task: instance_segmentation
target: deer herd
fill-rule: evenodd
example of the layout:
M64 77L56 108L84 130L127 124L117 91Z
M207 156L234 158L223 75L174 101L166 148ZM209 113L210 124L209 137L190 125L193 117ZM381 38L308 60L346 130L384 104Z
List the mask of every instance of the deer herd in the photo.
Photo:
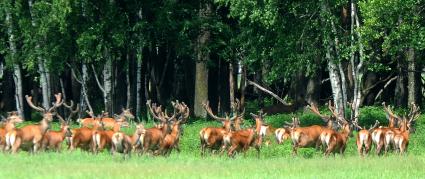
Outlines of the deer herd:
M28 105L42 115L42 120L37 124L31 124L18 128L17 125L25 120L16 112L9 112L7 117L3 117L0 127L0 151L15 153L26 145L31 153L35 153L39 151L50 150L59 152L64 141L68 149L72 151L78 148L95 154L107 150L113 155L121 152L125 158L133 153L139 155L147 154L168 156L174 149L180 153L180 139L183 133L183 126L188 120L190 113L189 107L183 102L171 101L172 113L168 113L167 109L148 100L146 105L150 114L157 123L151 128L146 128L144 123L135 124L135 130L133 134L129 135L120 129L131 126L130 122L136 117L127 109L122 109L122 113L111 117L105 112L97 116L91 111L86 111L88 117L77 120L81 127L71 129L70 123L79 111L80 107L71 101L67 104L60 93L55 95L55 101L51 107L47 109L33 103L31 96L25 96ZM275 138L278 145L289 139L292 144L292 152L295 156L299 148L315 148L322 151L325 156L336 153L344 154L349 138L353 136L353 130L359 130L355 137L359 156L366 156L374 145L377 155L385 154L390 150L403 154L407 151L410 133L415 131L414 124L420 113L419 107L412 103L408 114L401 117L393 113L391 106L382 103L388 122L388 126L379 126L377 119L374 125L368 128L360 126L356 119L347 119L337 111L329 100L328 107L331 115L325 115L320 112L316 105L310 104L307 108L322 119L325 125L300 126L300 121L297 117L293 117L291 122L284 122L283 128L275 128L265 122L265 113L260 112L257 114L249 113L253 120L253 125L246 128L244 119L245 111L237 98L231 106L232 114L220 116L212 111L208 101L203 104L203 108L210 117L222 123L222 127L206 127L201 129L199 133L201 156L204 156L207 150L211 153L226 154L230 157L234 157L237 152L245 154L252 147L256 150L258 158L263 141L267 147L271 143L269 138ZM60 122L60 130L56 131L49 129L54 118ZM63 117L59 114L58 109L63 106L67 117Z

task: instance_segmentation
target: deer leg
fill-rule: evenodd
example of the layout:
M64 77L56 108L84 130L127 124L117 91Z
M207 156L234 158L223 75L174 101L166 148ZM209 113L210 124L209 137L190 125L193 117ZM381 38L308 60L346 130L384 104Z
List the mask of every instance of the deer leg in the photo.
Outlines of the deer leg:
M232 145L228 151L228 156L230 157L234 157L234 151L236 150L237 146L236 145Z
M12 152L11 150L12 154L14 154L19 150L22 140L21 142L21 138L18 137L18 139L17 137L15 141L12 145Z

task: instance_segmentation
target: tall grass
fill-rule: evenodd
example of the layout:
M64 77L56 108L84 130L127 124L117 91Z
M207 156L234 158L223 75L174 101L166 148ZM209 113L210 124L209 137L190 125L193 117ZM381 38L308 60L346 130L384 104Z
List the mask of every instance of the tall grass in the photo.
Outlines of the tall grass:
M220 126L219 122L202 120L190 121L184 127L184 131L181 141L181 153L174 151L169 157L139 156L134 155L125 161L121 155L112 156L106 151L95 155L79 150L72 152L64 150L60 153L49 152L39 153L35 155L22 151L15 155L7 154L0 154L0 178L129 178L214 178L283 178L339 178L343 177L356 178L422 178L425 173L425 158L424 115L418 120L416 133L411 136L408 154L401 156L397 154L391 153L386 156L377 156L372 154L363 159L357 155L354 138L350 138L346 152L344 156L337 155L328 157L324 157L322 153L313 149L300 149L297 156L291 156L291 145L289 141L280 145L276 144L273 137L271 146L263 146L261 150L261 158L257 159L254 150L250 150L246 156L238 155L233 159L213 154L208 154L204 158L200 156L199 129L208 126ZM291 115L275 115L265 118L266 122L276 127L281 126L285 120L290 121ZM302 114L300 117L302 125L322 124L321 120L312 114ZM380 115L370 115L368 119L374 122L375 118L382 120ZM135 129L127 127L124 132L131 134ZM245 127L251 126L252 122L246 119ZM57 129L59 124L53 123L53 129Z

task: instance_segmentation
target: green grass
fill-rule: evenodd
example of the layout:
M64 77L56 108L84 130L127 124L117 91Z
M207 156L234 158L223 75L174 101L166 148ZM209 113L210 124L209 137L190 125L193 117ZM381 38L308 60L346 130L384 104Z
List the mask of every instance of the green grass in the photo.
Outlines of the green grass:
M219 122L201 120L185 125L184 134L181 140L181 153L173 152L170 157L138 156L134 155L126 161L119 155L112 156L105 152L95 155L79 150L71 152L65 150L60 153L49 152L33 155L23 151L15 155L7 154L0 154L0 178L137 178L224 178L340 178L344 177L353 178L422 178L425 174L425 143L423 117L418 120L417 132L412 135L408 154L401 156L397 154L391 153L386 156L376 156L372 154L365 158L361 158L357 155L354 138L351 138L344 156L338 155L324 158L322 153L313 149L301 149L298 156L291 156L291 143L287 141L281 145L277 145L273 139L271 145L262 147L260 159L256 159L255 150L250 150L246 156L238 155L234 159L230 159L225 156L212 155L208 154L204 159L200 155L198 131L202 128L208 126L219 126ZM282 125L282 121L291 119L289 115L276 115L266 118L266 121L276 127ZM301 115L302 124L319 123L321 121L309 115ZM128 128L124 132L131 133L134 129ZM53 124L53 128L58 128L57 124ZM251 126L248 120L246 126Z

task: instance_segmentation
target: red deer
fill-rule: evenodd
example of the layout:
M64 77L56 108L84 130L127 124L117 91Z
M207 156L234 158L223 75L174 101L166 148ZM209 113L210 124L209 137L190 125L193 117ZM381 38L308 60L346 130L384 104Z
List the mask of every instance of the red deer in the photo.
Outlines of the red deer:
M66 137L70 137L71 135L71 133L69 125L69 121L65 121L59 114L56 114L56 115L61 123L61 129L58 131L52 131L50 130L45 133L42 142L42 148L44 151L47 147L48 148L57 152L59 152L60 151L62 142L64 141Z
M86 150L93 149L93 145L94 145L92 138L94 131L95 131L99 128L101 124L98 121L96 124L95 122L93 128L84 127L73 129L71 129L71 133L72 133L70 140L70 145L69 147L71 151L75 150L76 148L80 148Z
M394 137L394 141L395 147L399 152L400 154L404 154L407 150L407 149L409 142L409 137L410 133L415 131L414 126L413 126L420 114L420 112L419 107L418 107L413 103L412 103L410 112L408 116L403 118L402 123L400 127L400 132L395 135Z
M360 156L364 156L368 154L372 146L372 136L371 134L374 129L379 125L379 121L377 119L375 123L375 124L368 129L367 130L364 126L363 128L357 125L357 123L356 123L353 125L361 130L357 133L356 138L357 149Z
M12 111L14 112L8 112L8 115L6 119L3 115L2 117L1 115L2 119L1 123L2 127L0 127L0 150L3 151L5 150L6 146L6 135L7 131L9 131L15 128L15 124L23 122L23 120L16 111Z
M171 133L166 135L163 141L160 145L160 147L159 152L163 155L169 155L174 148L180 153L179 142L182 129L182 125L186 122L189 116L190 112L189 108L184 104L178 104L182 110L179 110L179 114L181 115L177 121L173 121L173 123L171 129Z
M47 109L37 106L33 104L31 96L26 95L26 100L29 106L43 114L43 118L39 124L28 125L18 129L18 128L13 129L7 132L6 137L7 149L11 148L12 153L16 153L19 149L22 143L29 143L33 144L33 152L35 153L40 148L43 137L45 133L50 127L50 123L53 119L53 112L57 107L61 106L63 102L62 100L61 93L55 94L56 101L51 108Z
M346 149L346 145L351 134L351 130L350 125L347 120L340 120L341 124L341 128L342 128L340 132L327 133L327 132L321 134L321 138L323 138L322 143L326 146L325 155L328 156L331 152L335 154L337 152L338 152L342 155Z
M314 125L306 127L295 127L292 129L291 136L292 141L293 145L293 154L297 154L297 149L300 148L305 148L314 147L318 149L321 143L320 139L320 135L321 135L323 131L328 130L333 131L332 128L333 128L336 117L334 115L326 116L321 114L318 109L314 104L313 104L309 106L309 107L311 111L321 117L322 120L327 123L327 127L316 125ZM329 108L332 109L331 104L329 101Z
M103 123L105 128L112 128L117 125L114 124L117 123L121 123L121 126L126 127L128 126L128 120L126 119L130 119L130 120L135 118L133 114L131 113L130 109L124 109L123 107L122 112L120 115L116 115L115 118L108 117L108 114L104 112L103 113L101 116L96 118L91 111L85 111L92 117L82 119L79 121L81 126L84 127L93 127L95 123L101 119Z
M291 128L298 128L300 123L298 118L294 117L293 116L292 121L290 124L289 122L285 121L286 125L285 124L283 128L277 128L274 133L275 133L275 137L278 144L282 144L284 141L285 140L290 139L291 135Z
M111 154L113 155L117 152L124 153L124 159L127 155L130 156L131 151L135 145L141 141L139 141L141 137L141 136L145 134L145 129L143 124L138 124L134 133L131 137L122 132L117 132L113 134L112 139Z
M256 149L258 159L260 156L260 149L262 142L262 137L260 134L261 127L264 121L264 116L267 115L261 112L259 113L261 114L257 115L251 113L251 115L254 119L256 123L254 127L242 130L225 132L223 139L224 143L224 147L230 146L227 153L229 157L234 157L236 151L237 152L243 152L245 156L247 150L252 146Z
M223 145L223 134L231 131L231 121L237 118L237 115L230 118L227 114L226 117L219 117L213 114L213 113L209 105L209 104L208 100L207 102L203 104L204 109L205 109L209 116L218 121L221 121L223 125L222 127L208 127L201 129L200 133L201 151L201 155L203 156L205 152L206 148L208 148L212 151L215 150L219 150Z
M390 106L387 107L383 101L383 106L386 113L386 116L389 122L389 123L388 127L380 127L373 130L372 135L372 140L376 147L376 154L381 154L382 147L385 147L385 152L387 152L391 143L393 140L394 135L394 131L392 130L396 129L395 123L396 124L400 117L399 117L393 113Z
M112 130L106 129L105 125L101 119L100 122L100 127L93 131L92 138L93 143L92 146L92 151L93 153L97 153L100 151L101 151L106 148L110 148L112 144L112 138L114 134L115 133L119 132L122 125L122 123L120 122L116 122L113 127Z
M150 100L148 100L147 103L147 107L148 107L151 114L155 119L160 121L161 123L161 127L156 127L150 128L146 130L144 136L143 134L143 139L141 139L141 146L143 146L143 150L141 154L151 151L155 154L164 138L169 132L169 124L168 126L169 121L170 121L174 120L177 114L176 113L176 109L174 109L174 114L170 117L162 111L161 106L157 107L156 104L152 104Z

